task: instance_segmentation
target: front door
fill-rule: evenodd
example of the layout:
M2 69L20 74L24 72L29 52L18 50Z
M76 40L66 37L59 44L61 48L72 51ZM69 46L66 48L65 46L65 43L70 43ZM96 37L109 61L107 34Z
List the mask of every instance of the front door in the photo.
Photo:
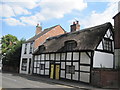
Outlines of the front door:
M55 79L59 79L59 75L60 69L60 65L56 65L55 75Z
M59 79L60 67L60 65L58 64L51 64L50 77L52 79Z
M51 64L51 68L50 72L51 70L50 74L50 78L53 79L54 77L54 64Z

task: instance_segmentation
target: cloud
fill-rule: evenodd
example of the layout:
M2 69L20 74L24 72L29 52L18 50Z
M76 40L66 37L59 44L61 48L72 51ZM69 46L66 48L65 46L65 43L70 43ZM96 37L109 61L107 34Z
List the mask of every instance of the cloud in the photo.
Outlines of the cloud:
M0 4L0 9L1 7L0 12L1 17L14 17L12 16L16 17L18 15L26 15L31 14L27 9L16 4L15 5L9 4Z
M8 5L4 5L0 4L0 17L8 17L15 16L14 12L10 6Z
M113 18L112 20L113 16L117 13L118 5L118 3L116 2L111 2L113 3L109 3L107 8L102 12L101 13L97 13L97 11L92 11L91 15L88 16L83 19L84 18L80 18L80 22L83 27L85 28L90 27L101 24L108 22L112 22L110 23L115 24L113 22Z
M27 10L18 6L14 6L13 9L14 7L14 13L17 15L27 15L32 13Z
M4 1L5 3L5 5L3 6L9 7L9 11L8 9L3 13L5 14L1 16L4 17L17 17L19 15L25 15L20 17L19 16L19 21L20 19L21 23L29 25L36 25L37 22L41 22L42 21L51 19L56 18L63 18L65 14L72 13L73 9L74 10L80 11L87 7L87 3L84 3L83 0L59 0L61 1L53 0L23 0L25 1L17 0L8 0ZM31 12L29 11L35 8L35 7L39 7L40 9L39 11L34 14L33 14L32 10ZM30 16L24 16L27 15L30 14Z
M76 10L80 11L87 7L87 3L84 3L83 0L63 0L65 1L59 0L60 1L52 0L43 0L40 4L40 5L42 9L41 13L43 14L41 15L44 15L49 18L54 18L52 17L58 18L62 18L65 14L70 13L74 10Z
M38 6L38 4L36 2L41 0L3 0L0 4L0 17L6 17L4 18L8 17L6 18L11 17L17 17L19 15L27 15L33 13L28 11Z
M4 20L7 24L12 26L21 25L26 25L22 23L18 20L14 18L6 18L8 19L4 19Z
M21 17L22 22L24 22L31 25L36 25L37 22L41 22L42 21L51 19L56 18L63 18L65 14L71 13L73 10L77 10L80 11L87 7L87 3L84 3L83 0L66 0L62 1L62 0L61 1L51 0L43 0L38 4L41 9L40 12L39 12L36 14L32 16L28 17Z

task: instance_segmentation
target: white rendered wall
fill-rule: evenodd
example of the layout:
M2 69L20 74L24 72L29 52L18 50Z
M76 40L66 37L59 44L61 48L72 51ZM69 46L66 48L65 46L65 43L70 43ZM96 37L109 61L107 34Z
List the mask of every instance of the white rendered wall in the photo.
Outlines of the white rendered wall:
M95 51L93 61L93 67L96 68L101 68L101 66L107 68L113 68L113 54L106 53L102 52Z
M19 71L20 71L20 73L23 73L23 74L28 74L29 71L28 70L29 70L29 59L31 58L31 63L32 63L33 61L32 61L32 54L29 53L30 52L30 43L27 43L27 51L25 55L24 52L25 51L25 43L24 44L22 44L22 51L21 52L20 70ZM21 70L21 66L22 66L22 60L23 58L27 58L27 70L26 71L23 71ZM32 51L33 51L34 42L32 47ZM32 73L32 70L31 70L32 68L30 69L30 73ZM31 64L32 65L32 64ZM32 66L31 66L32 67Z
M98 49L103 50L103 48L102 41L101 41L97 48Z
M80 56L81 60L80 58L80 63L85 64L90 64L90 62L91 62L89 57L88 56L84 51L82 54L81 52L81 58Z

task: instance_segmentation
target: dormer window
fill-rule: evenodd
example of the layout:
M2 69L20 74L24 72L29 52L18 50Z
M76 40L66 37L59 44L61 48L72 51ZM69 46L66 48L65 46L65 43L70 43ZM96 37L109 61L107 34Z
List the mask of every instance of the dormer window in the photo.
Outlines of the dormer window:
M40 52L40 53L44 51L45 50L45 46L44 45L40 46L40 50L39 48Z
M70 51L74 49L77 45L76 41L72 40L68 41L65 42L65 47L67 51Z

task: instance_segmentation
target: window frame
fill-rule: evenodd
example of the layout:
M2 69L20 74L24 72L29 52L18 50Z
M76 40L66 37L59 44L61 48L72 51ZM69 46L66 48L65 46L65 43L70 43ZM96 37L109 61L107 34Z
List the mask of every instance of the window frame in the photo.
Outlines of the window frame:
M113 48L112 41L114 41L109 38L104 38L103 43L103 47L105 48L102 48L106 51L113 52Z
M73 65L66 65L66 74L75 74L75 66Z
M30 49L29 54L32 54L33 46L33 42L31 42L30 45Z
M24 50L24 54L27 54L27 44L26 42Z
M27 71L27 58L23 58L22 60L22 64L21 69L23 71Z
M45 64L40 64L40 68L39 66L40 70L44 70L45 66Z

